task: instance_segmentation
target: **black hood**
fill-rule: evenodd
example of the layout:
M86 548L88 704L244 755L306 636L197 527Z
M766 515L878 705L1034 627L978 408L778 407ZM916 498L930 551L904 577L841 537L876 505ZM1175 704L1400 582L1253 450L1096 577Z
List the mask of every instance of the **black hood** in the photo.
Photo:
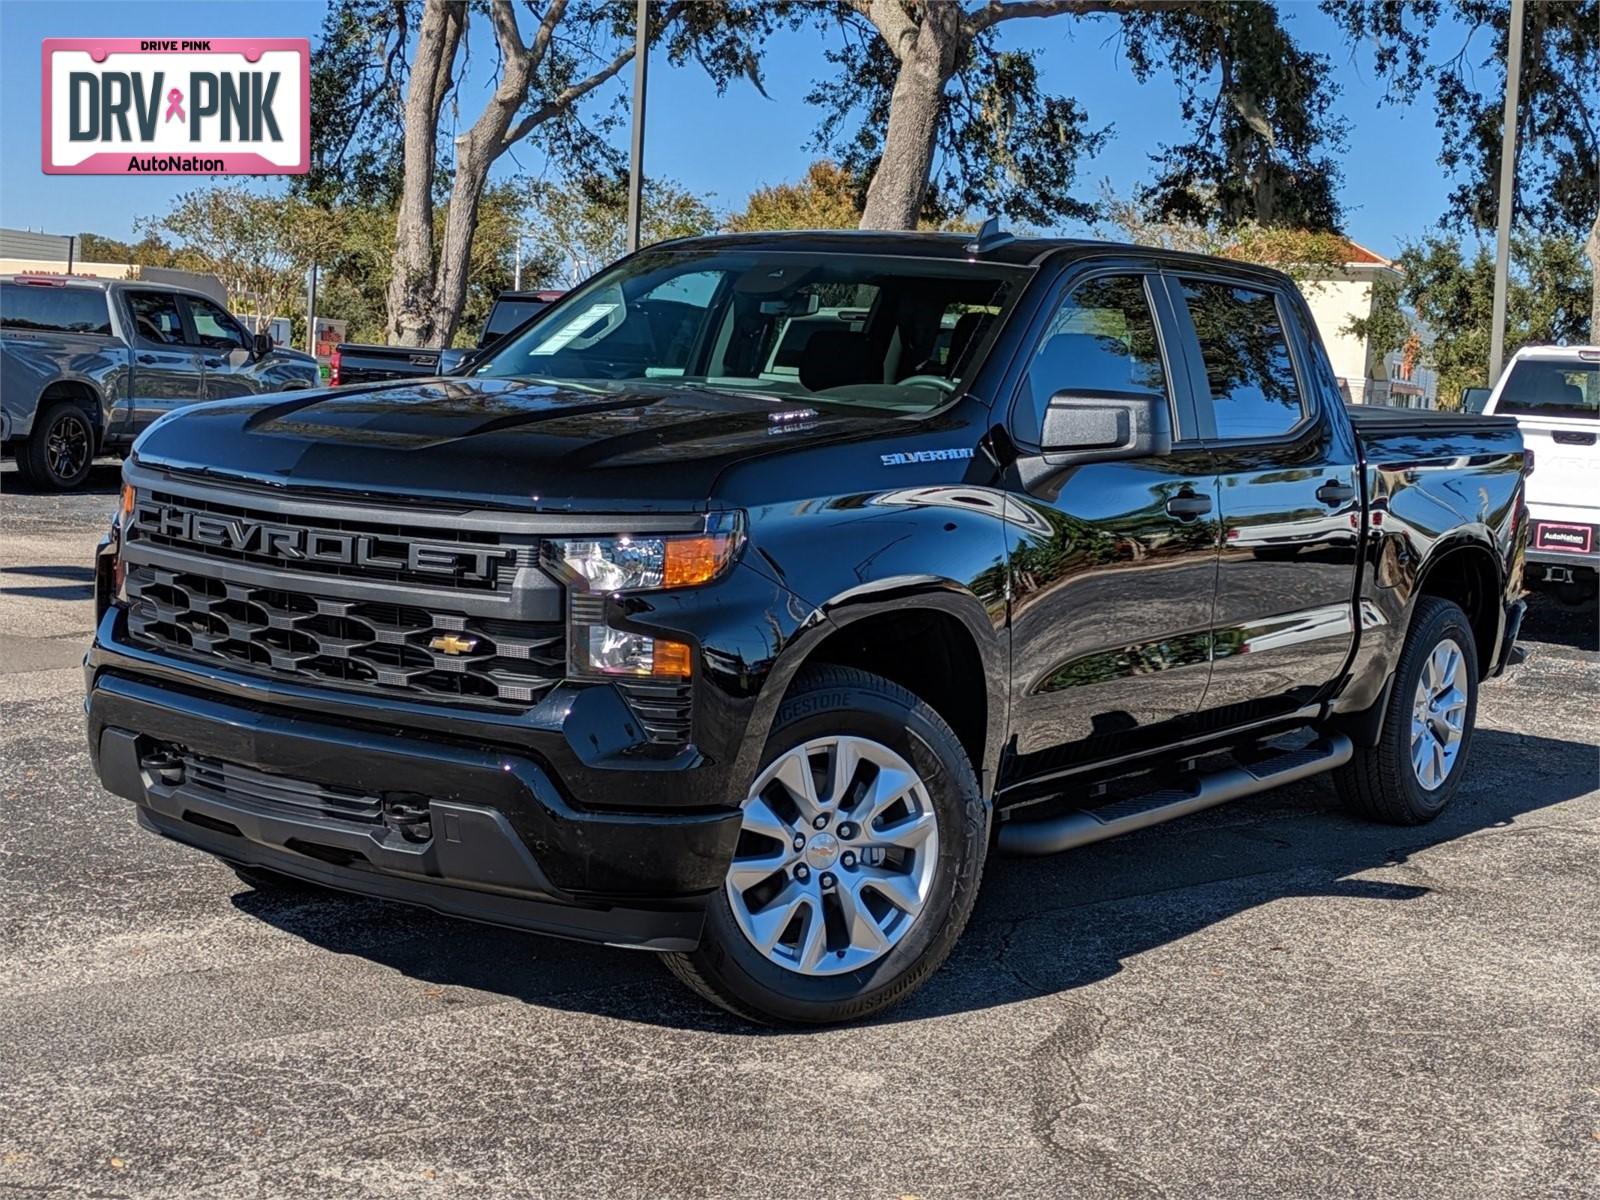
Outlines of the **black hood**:
M755 456L881 433L905 417L675 385L596 387L500 379L439 378L368 388L327 389L205 404L181 411L151 427L134 447L141 465L311 489L446 500L451 503L562 510L631 511L703 507L724 468Z

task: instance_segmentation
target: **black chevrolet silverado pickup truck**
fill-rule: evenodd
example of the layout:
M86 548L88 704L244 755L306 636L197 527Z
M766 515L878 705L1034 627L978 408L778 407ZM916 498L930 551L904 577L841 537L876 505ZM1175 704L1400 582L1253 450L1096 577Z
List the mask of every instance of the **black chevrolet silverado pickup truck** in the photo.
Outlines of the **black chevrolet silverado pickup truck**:
M661 952L682 981L737 1013L776 1022L834 1022L879 1011L928 979L964 929L989 852L1050 854L1326 771L1351 807L1381 821L1424 822L1442 810L1466 773L1479 686L1508 666L1522 612L1525 452L1512 420L1346 408L1302 297L1284 275L1239 263L1089 242L853 233L732 236L666 243L626 258L565 298L463 377L220 401L163 418L135 446L117 518L97 561L98 630L86 660L88 741L101 779L151 830L224 859L256 887L294 879L515 927Z

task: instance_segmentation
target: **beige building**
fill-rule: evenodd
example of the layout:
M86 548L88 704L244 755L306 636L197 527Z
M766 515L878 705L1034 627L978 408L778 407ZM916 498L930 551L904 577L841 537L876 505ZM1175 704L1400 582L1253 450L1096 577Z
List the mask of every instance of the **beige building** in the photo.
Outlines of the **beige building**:
M1301 275L1300 284L1342 387L1350 402L1421 407L1431 407L1435 399L1430 372L1415 368L1415 356L1377 355L1364 339L1345 331L1353 318L1370 318L1374 309L1374 285L1385 279L1398 283L1403 274L1390 260L1354 242L1348 242L1344 266Z
M192 289L211 297L224 307L228 304L227 292L220 280L213 274L114 262L85 262L75 258L72 238L0 228L0 274L68 274L122 280L136 280Z

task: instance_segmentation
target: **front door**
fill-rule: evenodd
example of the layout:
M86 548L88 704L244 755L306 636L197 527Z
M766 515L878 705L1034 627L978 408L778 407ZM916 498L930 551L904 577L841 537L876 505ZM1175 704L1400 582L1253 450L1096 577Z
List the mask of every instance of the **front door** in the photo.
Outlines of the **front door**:
M1010 422L1021 459L1011 477L1010 564L1012 628L1012 736L1002 785L1044 776L1082 761L1132 752L1160 740L1199 707L1209 677L1212 612L1219 545L1213 453L1197 439L1179 355L1168 351L1156 314L1171 312L1161 278L1140 269L1095 273L1070 283L1037 340ZM1080 394L1158 396L1168 403L1175 435L1171 450L1154 458L1081 463L1052 476L1040 444L1043 416L1051 394L1065 390Z
M1222 530L1210 684L1203 704L1210 726L1233 725L1295 711L1319 700L1342 671L1355 635L1354 598L1362 510L1355 448L1346 422L1331 419L1333 407L1341 402L1332 371L1296 292L1258 279L1178 276L1169 281L1196 384L1196 409L1203 436L1215 454Z
M133 435L138 433L167 411L200 400L202 371L200 350L189 343L176 293L151 289L130 289L122 292L131 329L130 346L133 359L129 393Z
M253 340L227 311L209 300L196 296L186 296L182 299L187 306L194 337L202 356L202 397L208 401L252 394L255 390L251 354Z

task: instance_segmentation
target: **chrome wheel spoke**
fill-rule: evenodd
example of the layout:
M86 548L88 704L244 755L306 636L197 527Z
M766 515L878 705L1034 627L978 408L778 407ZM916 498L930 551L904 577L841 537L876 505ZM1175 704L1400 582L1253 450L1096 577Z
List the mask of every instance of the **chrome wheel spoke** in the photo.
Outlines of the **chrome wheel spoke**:
M869 830L866 835L870 844L880 846L915 849L923 845L936 828L936 820L932 812L919 812L912 815L887 827Z
M871 958L875 958L890 947L891 943L877 919L863 901L856 886L852 885L838 888L836 895L845 929L852 950L863 952Z
M904 797L909 790L920 782L910 770L900 770L880 765L877 775L850 815L863 826L870 829L874 820Z
M755 945L765 953L770 953L777 945L780 939L802 907L808 904L815 909L817 901L811 890L797 883L791 883L768 904L757 912L746 911L750 920L745 930Z
M730 866L728 880L731 886L742 892L748 890L765 881L789 864L793 857L792 849L784 852L762 857L749 857L735 858Z
M901 911L911 915L919 912L925 901L925 895L922 887L914 875L878 868L866 868L861 873L858 890L870 890L878 894Z
M762 796L754 796L745 804L742 828L746 831L789 845L795 832L795 827L777 815Z
M808 823L823 811L821 802L818 797L808 755L800 748L787 754L774 765L777 769L773 776L785 789L800 813L802 820Z

